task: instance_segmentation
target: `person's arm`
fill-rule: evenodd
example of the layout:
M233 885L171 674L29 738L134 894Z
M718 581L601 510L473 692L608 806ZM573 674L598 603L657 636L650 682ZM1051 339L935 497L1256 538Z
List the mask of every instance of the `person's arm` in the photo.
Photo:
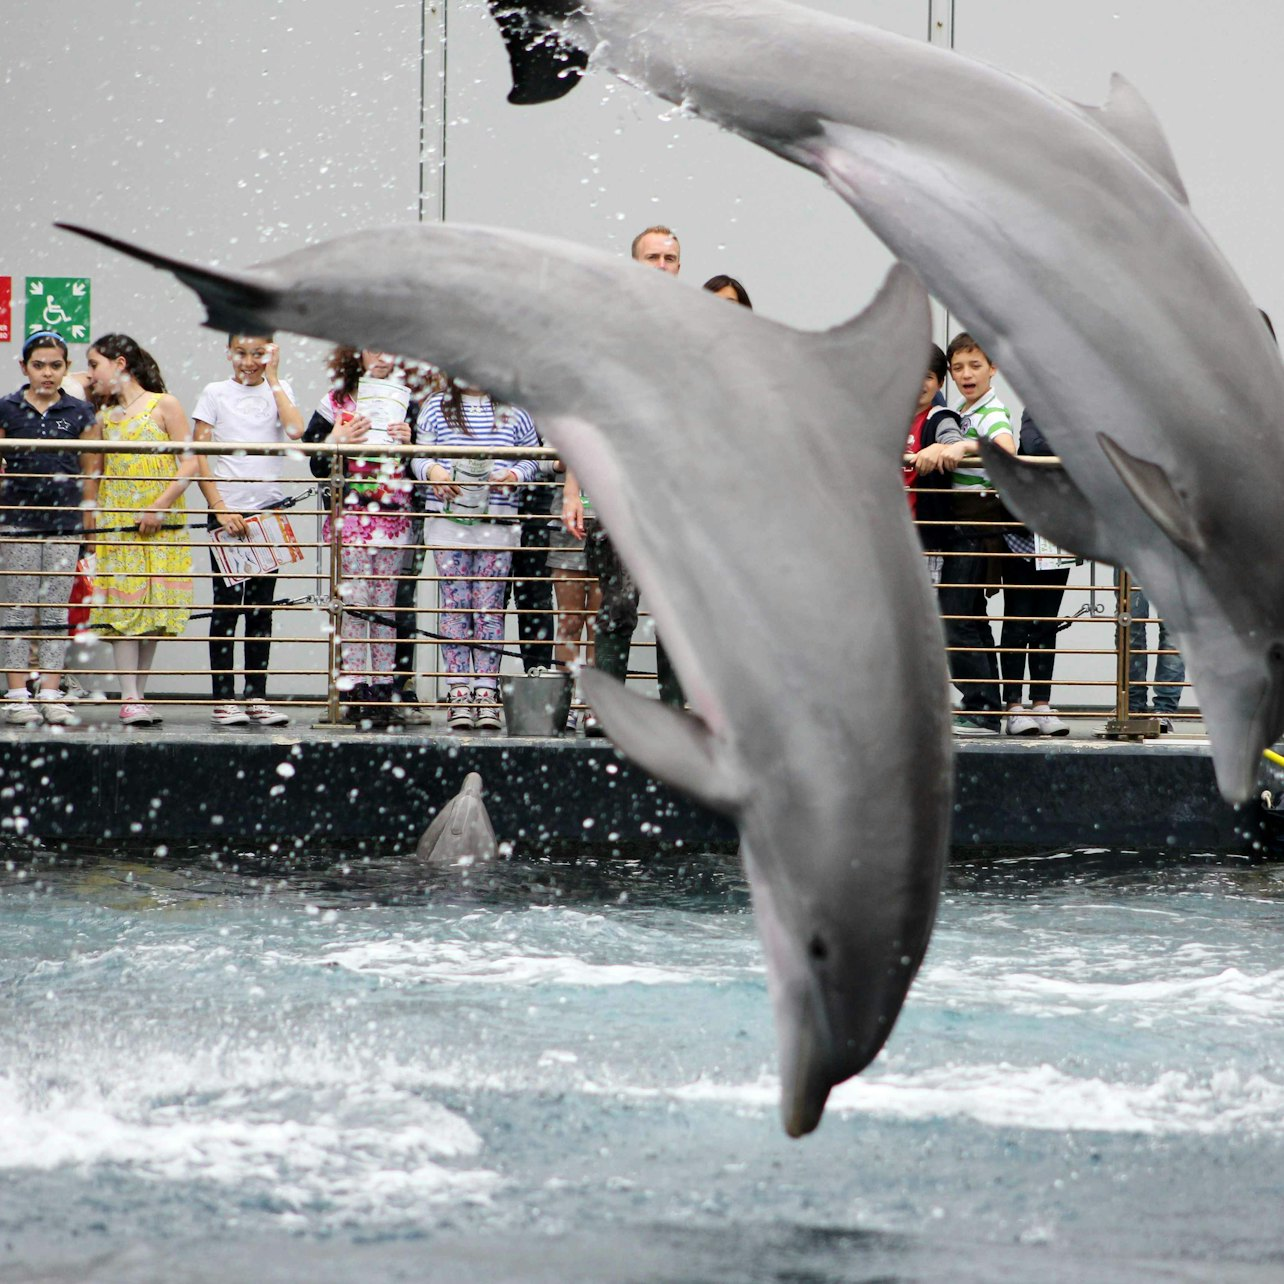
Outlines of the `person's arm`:
M85 529L90 532L97 528L99 486L104 463L104 456L100 453L83 453L81 457L82 487L84 502L83 516ZM92 422L81 435L83 440L102 441L101 417L96 414Z
M154 503L139 513L137 519L139 534L152 535L162 527L164 515L185 491L199 469L198 455L190 454L179 458L176 478L168 484ZM157 405L155 412L171 441L185 443L190 440L187 418L176 398L166 393Z
M568 532L578 539L585 539L584 512L580 487L574 471L568 467L565 471L563 498L562 521Z
M227 509L226 503L210 467L210 456L202 454L198 457L198 483L209 509L214 515L220 527L236 538L243 538L247 530L243 515ZM194 441L207 442L212 440L213 425L198 417L195 422Z
M278 418L287 437L291 440L297 440L303 436L305 429L301 414L282 382L279 371L280 355L279 345L273 343L268 346L268 359L265 369L265 376L274 398Z
M535 480L539 471L539 462L533 459L520 459L512 461L500 461L497 474L492 474L492 485L506 486L528 484ZM538 434L531 419L523 412L518 412L515 417L516 421L512 444L516 446L537 448L540 444Z

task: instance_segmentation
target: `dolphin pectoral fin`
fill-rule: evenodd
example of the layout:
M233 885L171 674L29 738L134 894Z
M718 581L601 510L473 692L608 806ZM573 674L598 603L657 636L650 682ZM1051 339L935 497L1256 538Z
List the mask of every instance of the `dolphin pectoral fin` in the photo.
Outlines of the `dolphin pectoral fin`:
M1196 561L1206 553L1206 542L1182 496L1178 493L1167 473L1161 466L1133 456L1106 434L1100 432L1096 435L1103 451L1124 484L1142 509L1160 528L1169 539Z
M1062 548L1088 559L1118 565L1123 561L1114 550L1092 506L1064 468L1058 465L1033 463L1024 457L1012 455L982 438L979 444L985 468L1000 491L1007 506L1020 520Z
M199 296L208 311L206 324L209 328L230 332L251 332L246 329L261 324L262 312L276 299L276 293L270 286L249 276L219 272L153 252L100 232L73 224L58 222L54 226L84 237L153 266L170 272Z
M506 101L515 105L534 105L558 99L575 87L588 65L588 53L562 39L542 22L540 18L565 18L577 6L564 0L532 0L519 4L514 0L489 0L490 11L500 29L509 56L513 85Z
M1085 114L1117 139L1169 186L1174 196L1184 204L1190 203L1165 134L1149 105L1135 87L1122 75L1115 73L1111 79L1110 91L1106 103L1102 107L1080 106Z
M587 699L615 746L652 775L691 796L713 810L734 816L746 800L748 790L701 718L631 692L617 679L591 667L580 671L580 683Z

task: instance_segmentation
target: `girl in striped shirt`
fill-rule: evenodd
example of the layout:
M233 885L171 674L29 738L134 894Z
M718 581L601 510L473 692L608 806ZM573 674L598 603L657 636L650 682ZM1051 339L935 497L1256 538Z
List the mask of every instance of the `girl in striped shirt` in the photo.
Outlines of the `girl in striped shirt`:
M423 455L412 460L414 474L432 485L424 541L433 549L439 582L441 635L451 640L442 645L449 686L448 726L459 729L497 729L501 726L498 675L504 630L503 603L514 549L520 540L515 487L534 481L538 467L534 459L436 459ZM415 443L490 450L499 447L538 447L539 441L533 422L524 410L497 403L477 388L453 386L448 392L431 397L420 414L415 433Z

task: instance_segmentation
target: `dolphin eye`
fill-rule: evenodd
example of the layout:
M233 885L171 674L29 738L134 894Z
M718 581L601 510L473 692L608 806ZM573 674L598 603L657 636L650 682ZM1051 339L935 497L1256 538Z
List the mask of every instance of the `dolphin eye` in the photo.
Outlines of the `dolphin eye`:
M1284 644L1276 643L1269 648L1267 656L1269 662L1277 665L1284 662Z
M818 935L814 935L809 942L808 949L809 956L814 960L818 962L823 962L827 960L829 951L827 946L823 939Z

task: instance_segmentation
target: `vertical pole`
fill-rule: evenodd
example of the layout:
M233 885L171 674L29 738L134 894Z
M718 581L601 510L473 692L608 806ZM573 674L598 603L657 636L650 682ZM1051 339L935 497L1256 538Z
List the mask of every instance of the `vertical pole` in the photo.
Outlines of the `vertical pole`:
M448 0L422 0L420 32L421 44L420 69L420 147L418 221L445 222L446 213L447 66Z
M1131 612L1132 586L1130 572L1120 567L1116 579L1117 602L1116 611L1116 702L1114 717L1108 720L1102 738L1134 740L1157 736L1159 732L1158 718L1134 715L1130 710L1131 634L1132 616Z
M328 611L330 622L330 634L328 642L327 701L326 723L333 726L341 723L340 696L339 688L341 632L343 617L343 603L341 593L344 457L336 452L330 458L330 563Z

